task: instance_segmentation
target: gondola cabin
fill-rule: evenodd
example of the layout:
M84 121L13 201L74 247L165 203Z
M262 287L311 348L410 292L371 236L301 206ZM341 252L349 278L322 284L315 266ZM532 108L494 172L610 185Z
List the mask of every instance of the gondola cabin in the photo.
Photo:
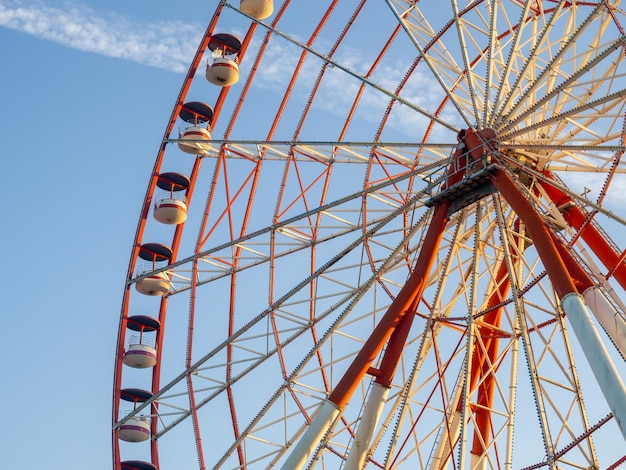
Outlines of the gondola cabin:
M212 148L211 143L210 125L213 117L213 109L208 105L204 103L195 101L183 104L179 113L179 117L184 121L190 125L184 129L184 131L179 132L179 136L178 147L185 153L197 155L207 155Z
M154 210L153 214L155 219L164 224L175 225L184 223L187 217L187 201L185 195L190 183L189 178L182 174L178 173L161 173L157 179L157 187L161 189L161 193L155 197Z
M272 15L273 11L273 0L241 0L240 5L240 10L258 20L262 20Z
M154 367L157 361L157 352L155 340L150 337L149 333L157 331L160 327L160 322L154 318L142 315L128 317L127 324L127 328L137 333L131 336L129 342L128 347L124 353L123 362L127 366L140 369Z
M121 462L121 470L157 470L156 466L152 463L143 461L135 460L129 460Z
M238 55L241 49L241 43L239 39L231 34L220 33L212 36L208 43L208 47L212 52L212 62L207 63L206 74L206 79L211 83L218 86L225 87L234 85L239 79L239 68L238 64L239 60Z
M139 257L144 260L149 262L138 267L138 276L145 276L135 282L137 291L146 295L156 296L165 294L169 291L170 283L170 274L168 270L152 273L159 268L161 263L170 260L172 256L172 251L169 247L156 243L148 243L140 246Z
M148 416L142 415L135 415L127 420L118 427L118 438L127 442L142 442L148 440L151 434L150 427L150 420ZM152 393L146 390L136 389L125 389L121 390L121 399L133 403L135 409L138 403L142 403L152 397Z

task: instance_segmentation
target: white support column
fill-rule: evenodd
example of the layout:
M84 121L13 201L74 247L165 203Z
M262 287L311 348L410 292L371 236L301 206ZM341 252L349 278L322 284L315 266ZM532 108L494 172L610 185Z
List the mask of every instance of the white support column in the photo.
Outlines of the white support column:
M445 468L450 458L451 458L452 446L456 441L458 439L461 425L461 413L457 411L455 405L455 410L452 414L450 421L449 427L444 428L429 466L429 470L440 470Z
M486 470L487 468L488 457L486 456L481 456L473 454L471 454L471 461L470 470Z
M615 345L619 350L622 356L626 358L626 324L621 316L617 312L604 295L602 291L594 287L583 291L583 296L586 304L598 320Z
M626 440L626 388L608 353L585 305L582 296L576 293L571 293L564 296L561 300L561 305L575 333L592 370L625 440Z
M311 456L326 434L334 424L342 411L332 402L326 400L322 405L310 425L300 439L283 465L281 470L298 470L304 467L308 460Z
M349 452L345 467L345 470L361 470L367 456L373 435L375 431L390 389L378 383L374 382L371 390L354 440Z

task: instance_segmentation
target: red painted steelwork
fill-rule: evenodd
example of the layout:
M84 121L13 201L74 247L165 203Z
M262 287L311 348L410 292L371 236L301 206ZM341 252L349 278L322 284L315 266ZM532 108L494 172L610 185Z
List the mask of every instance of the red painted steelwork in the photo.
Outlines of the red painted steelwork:
M488 128L477 131L473 131L472 129L467 129L464 140L468 153L473 161L480 161L484 155L485 156L497 151L498 142L496 133L493 129Z
M482 455L489 442L491 433L491 411L495 387L494 371L491 369L496 361L499 350L499 337L494 333L494 329L500 329L503 306L503 301L507 296L511 285L507 262L502 259L496 278L497 287L491 295L487 304L488 313L477 324L477 333L481 338L483 347L474 347L472 362L472 368L470 376L470 390L474 390L478 382L482 377L482 381L479 386L476 400L477 404L475 415L476 423L471 453L475 455ZM514 256L510 264L515 264L518 258Z
M508 294L511 285L507 262L503 259L495 279L497 287L488 300L486 308L488 312L478 323L477 333L482 343L482 347L475 347L473 352L472 365L470 373L470 390L472 394L478 383L475 412L476 423L471 453L478 456L483 454L490 440L491 430L491 411L495 387L495 379L492 368L496 361L499 350L499 337L493 332L500 328L503 306L502 302ZM497 149L497 136L493 129L484 129L477 131L469 129L458 136L465 146L465 156L459 156L457 170L462 168L464 173L465 166L471 161L480 161ZM518 258L512 253L511 264L516 263ZM515 224L519 226L519 219ZM466 157L462 161L460 157ZM463 405L459 401L459 407ZM456 174L455 178L460 179Z
M484 156L488 156L497 150L497 137L494 130L488 128L477 131L470 129L460 131L457 137L459 144L458 149L453 157L453 161L449 168L447 180L444 185L443 189L449 188L460 181L465 178L468 165L471 161L477 162L481 162Z
M450 206L450 201L444 201L436 207L421 249L412 273L406 283L400 291L383 317L361 349L350 366L329 397L329 401L333 402L338 408L343 409L372 363L395 331L404 316L413 317L417 305L425 287L425 281L431 269L447 223L449 219L448 214ZM390 341L381 364L379 381L383 377L389 377L393 374L404 345L401 341ZM397 339L401 339L400 332Z
M551 230L530 203L516 186L514 182L504 170L500 170L488 177L496 188L517 214L524 223L542 260L551 281L559 298L563 298L566 294L578 292L570 275L555 245Z
M573 201L571 197L556 187L550 184L542 184L548 195L557 207L563 207L562 215L572 228L579 230L582 238L622 287L626 290L626 263L622 257L604 237L602 233L598 230L580 208ZM546 171L546 175L552 179L550 173Z
M583 292L587 289L595 285L593 281L587 273L573 256L571 251L564 245L562 241L553 234L553 239L561 257L571 275L574 282L579 292Z
M453 158L452 162L448 169L447 177L442 189L444 190L452 186L460 181L465 177L468 160L467 148L465 142L466 130L461 130L457 136L458 146Z

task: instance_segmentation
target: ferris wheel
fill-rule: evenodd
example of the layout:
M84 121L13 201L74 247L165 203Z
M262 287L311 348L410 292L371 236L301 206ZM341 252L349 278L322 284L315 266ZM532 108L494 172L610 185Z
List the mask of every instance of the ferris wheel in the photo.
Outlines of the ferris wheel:
M624 206L626 190L626 21L619 3L591 1L506 1L291 0L218 1L169 118L150 178L133 245L121 309L113 385L113 469L123 470L307 468L336 469L615 469L626 461L626 259Z

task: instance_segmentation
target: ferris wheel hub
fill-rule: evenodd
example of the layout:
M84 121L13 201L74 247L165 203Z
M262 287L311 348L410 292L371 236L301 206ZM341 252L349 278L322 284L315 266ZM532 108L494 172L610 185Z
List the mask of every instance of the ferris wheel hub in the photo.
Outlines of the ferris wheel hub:
M493 129L487 128L481 130L465 129L460 131L457 136L458 144L453 154L448 170L446 179L438 193L424 203L431 208L444 200L452 201L450 212L455 212L496 191L488 176L499 170L500 166L495 163L499 147L496 133Z

